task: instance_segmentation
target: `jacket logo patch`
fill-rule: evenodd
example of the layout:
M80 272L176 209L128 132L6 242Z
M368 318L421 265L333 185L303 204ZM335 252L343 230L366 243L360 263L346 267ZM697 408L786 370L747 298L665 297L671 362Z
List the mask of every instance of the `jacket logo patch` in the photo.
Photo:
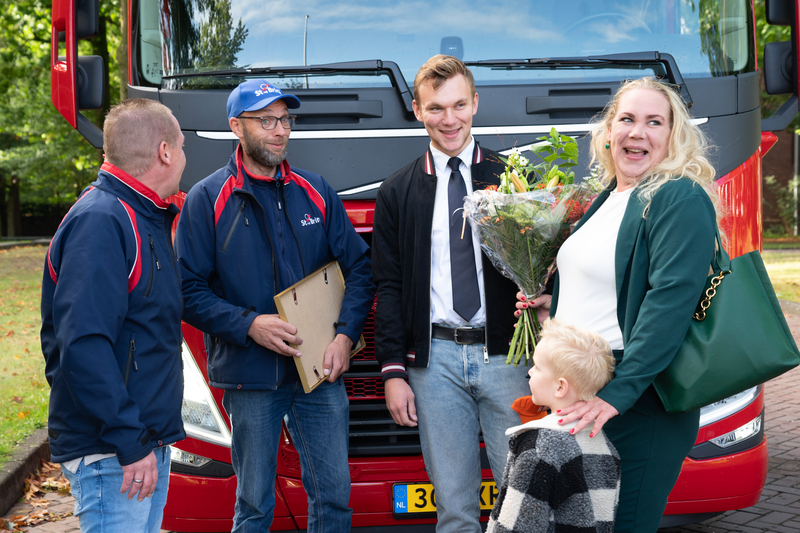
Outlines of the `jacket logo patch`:
M308 214L306 214L304 219L301 220L301 226L305 227L306 226L320 223L321 221L320 217L312 217Z

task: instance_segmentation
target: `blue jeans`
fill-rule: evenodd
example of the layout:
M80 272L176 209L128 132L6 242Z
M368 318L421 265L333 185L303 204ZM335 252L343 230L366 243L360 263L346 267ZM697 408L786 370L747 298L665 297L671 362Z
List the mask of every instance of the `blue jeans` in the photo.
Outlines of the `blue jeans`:
M516 398L530 394L527 378L527 367L505 365L505 355L490 356L489 363L484 363L483 344L459 345L452 341L432 339L429 368L408 368L409 383L415 396L422 449L427 471L435 488L437 509L437 533L464 532L480 533L479 517L480 513L479 494L481 479L479 441L479 431L483 433L485 445L495 481L500 486L508 454L508 439L505 435L505 429L521 424L519 415L510 408Z
M238 533L267 532L272 522L275 504L275 487L279 439L284 416L288 414L287 426L294 445L300 457L303 486L308 496L308 533L350 532L352 511L348 506L350 491L350 476L348 462L348 429L349 407L345 386L341 378L334 383L324 382L309 394L304 393L301 382L280 385L277 390L225 390L223 405L231 419L232 429L232 462L237 478L235 513L232 531Z
M158 479L155 491L151 497L139 502L136 496L131 500L127 500L127 493L121 493L123 471L116 457L107 458L87 465L82 461L74 474L62 467L62 472L70 483L72 495L75 499L74 515L79 517L81 533L158 533L162 522L164 507L166 503L170 468L170 451L168 446L154 449L158 467Z

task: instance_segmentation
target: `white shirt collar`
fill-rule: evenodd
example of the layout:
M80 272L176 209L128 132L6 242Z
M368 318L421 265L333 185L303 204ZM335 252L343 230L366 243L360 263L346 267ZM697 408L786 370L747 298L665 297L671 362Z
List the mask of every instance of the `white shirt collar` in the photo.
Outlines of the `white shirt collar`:
M431 142L430 148L434 161L435 170L437 175L444 174L446 169L449 177L449 168L447 164L451 157L443 152L434 147ZM466 165L467 168L470 168L472 163L475 146L475 142L474 137L471 136L468 144L458 156L462 163L462 165Z

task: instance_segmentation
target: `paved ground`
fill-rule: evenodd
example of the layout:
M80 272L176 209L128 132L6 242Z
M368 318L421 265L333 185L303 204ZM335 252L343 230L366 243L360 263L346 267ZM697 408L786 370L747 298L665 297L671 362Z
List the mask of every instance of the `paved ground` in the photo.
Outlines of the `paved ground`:
M662 529L659 533L725 533L730 532L753 533L800 533L800 423L800 367L768 383L766 389L766 404L767 408L765 428L769 444L769 469L767 483L758 504L750 508L726 513L701 523L682 527ZM72 512L74 500L70 497L51 493L44 496L45 504L39 503L39 508L23 503L16 504L3 518L10 521L15 516L25 515L44 510L56 516ZM32 533L75 533L79 532L78 519L71 515L59 520L49 521L23 529ZM800 345L800 307L797 314L787 314L787 321Z

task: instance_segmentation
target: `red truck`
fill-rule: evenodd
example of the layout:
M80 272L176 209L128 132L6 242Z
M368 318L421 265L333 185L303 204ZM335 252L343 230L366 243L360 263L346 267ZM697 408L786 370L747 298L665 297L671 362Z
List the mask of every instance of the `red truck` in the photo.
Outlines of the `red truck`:
M593 117L607 104L622 80L650 75L678 85L696 122L718 146L713 158L719 191L730 214L725 221L731 257L761 248L761 158L777 139L770 131L785 129L798 112L797 33L800 0L767 0L767 22L792 26L792 41L767 45L764 66L757 63L753 0L564 0L553 2L464 0L458 3L343 0L254 3L250 0L124 0L128 8L128 96L159 99L172 110L184 130L187 164L181 187L184 192L227 161L237 142L226 121L225 102L231 89L249 77L265 78L297 95L303 101L289 147L288 159L323 174L340 195L358 232L370 243L376 192L382 180L426 150L426 130L414 119L408 82L427 58L441 52L462 58L472 69L482 101L471 131L482 145L500 152L529 145L552 128L577 137L581 151L579 175L588 175L588 135ZM353 360L345 379L350 400L349 453L354 531L434 531L435 495L426 475L416 428L397 427L386 409L379 365L375 362L371 318L364 333L368 347ZM671 495L661 526L695 522L722 512L756 504L766 480L767 460L762 386L703 408L699 435ZM169 496L162 527L187 532L230 530L236 482L230 459L230 424L221 403L222 391L208 387L202 334L185 324L183 351L185 390L182 414L188 438L174 446ZM77 41L96 32L99 0L53 0L52 100L64 117L96 147L102 146L102 133L79 112L101 106L103 59L77 56ZM298 456L284 428L279 452L274 530L305 530L307 509ZM792 96L771 118L762 121L759 96L761 72L768 92ZM484 485L476 496L487 514L497 494L486 457L482 454Z

